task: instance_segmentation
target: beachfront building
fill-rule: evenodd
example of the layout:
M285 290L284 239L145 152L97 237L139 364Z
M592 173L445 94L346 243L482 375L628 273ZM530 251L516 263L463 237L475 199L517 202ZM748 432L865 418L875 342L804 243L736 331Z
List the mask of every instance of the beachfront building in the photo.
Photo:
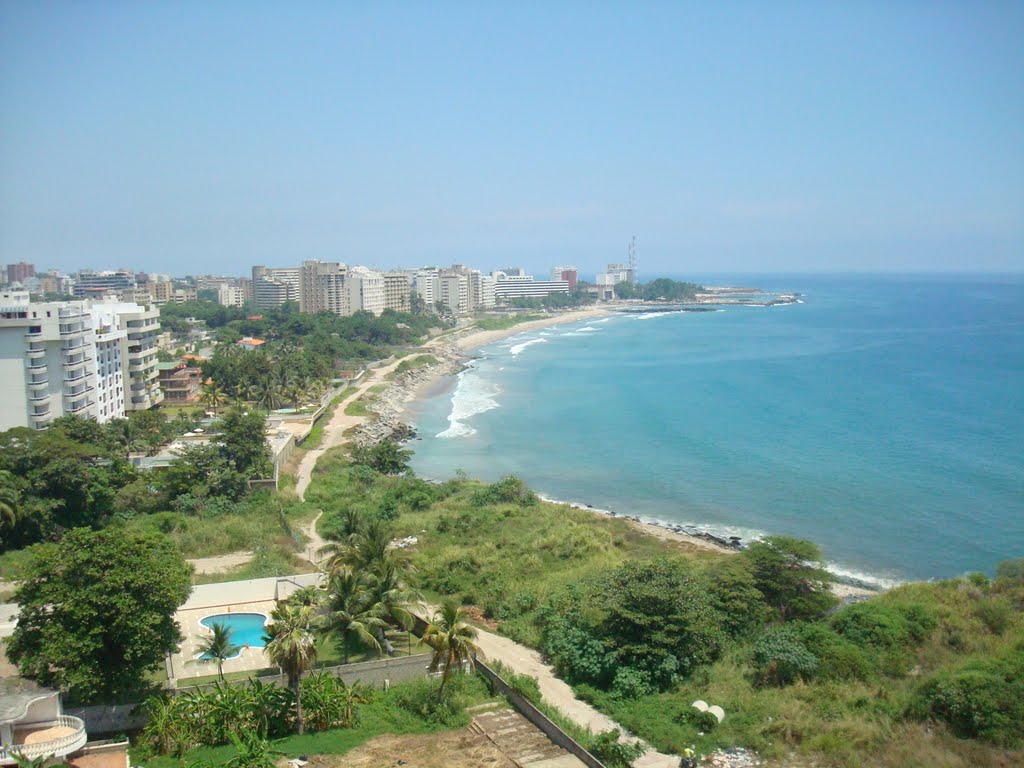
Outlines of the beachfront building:
M157 367L159 374L158 382L164 395L165 402L181 404L194 402L197 398L201 383L201 368L193 367L182 361L158 362Z
M438 289L437 284L440 273L439 268L430 268L426 267L417 270L414 275L413 280L413 288L426 307L432 311L437 300Z
M347 284L348 268L346 264L338 262L304 261L300 269L300 291L299 298L300 312L314 314L327 312L338 315L351 315L349 293Z
M31 303L28 291L10 291L0 294L0 431L19 426L45 430L54 418L72 414L96 419L95 380L95 348L93 327L87 304L81 301L42 303Z
M518 274L510 274L500 271L493 273L495 280L494 290L496 302L500 303L506 300L516 298L533 298L544 297L552 293L569 293L569 285L567 281L563 280L537 281L530 275L525 274L520 271Z
M409 312L411 308L412 277L408 272L384 272L384 308L399 312Z
M565 280L568 284L570 292L575 291L578 284L578 269L574 266L555 266L551 272L551 280L556 281Z
M379 316L385 308L385 281L382 273L360 266L355 266L349 271L348 278L349 314L359 311L365 311Z
M160 310L157 306L147 307L132 303L106 301L94 303L90 309L96 328L110 330L104 332L123 331L127 334L121 343L121 362L126 365L128 387L124 403L125 411L145 410L163 401L163 395L158 383L157 356L160 329L159 318Z

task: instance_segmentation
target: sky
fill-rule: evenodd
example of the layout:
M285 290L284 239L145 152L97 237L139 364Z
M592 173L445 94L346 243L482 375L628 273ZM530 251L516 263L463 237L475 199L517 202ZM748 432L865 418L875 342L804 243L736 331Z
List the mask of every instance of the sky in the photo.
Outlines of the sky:
M535 2L136 2L4 0L0 4L0 264L26 260L42 268L126 268L175 274L248 274L251 265L285 266L316 258L386 268L459 262L485 270L515 264L542 275L556 264L574 264L587 274L624 259L635 235L641 276L668 273L855 271L1024 271L1024 2Z

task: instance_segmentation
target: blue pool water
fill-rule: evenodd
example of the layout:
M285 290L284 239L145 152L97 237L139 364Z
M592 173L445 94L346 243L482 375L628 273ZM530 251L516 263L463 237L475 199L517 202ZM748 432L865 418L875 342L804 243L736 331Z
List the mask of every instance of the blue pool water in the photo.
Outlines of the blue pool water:
M231 632L231 642L240 646L248 646L254 648L261 648L265 646L264 635L267 616L257 613L233 613L212 615L200 620L202 625L211 629L214 624L224 624Z

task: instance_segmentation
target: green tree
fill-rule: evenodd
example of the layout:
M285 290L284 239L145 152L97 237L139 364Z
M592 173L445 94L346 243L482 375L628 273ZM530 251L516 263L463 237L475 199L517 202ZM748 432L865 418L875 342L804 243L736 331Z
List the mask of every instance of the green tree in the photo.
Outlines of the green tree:
M223 662L237 654L242 647L232 642L232 629L222 622L214 622L211 627L211 634L203 638L197 648L201 655L201 659L205 661L216 661L218 669L219 678L224 681Z
M18 527L22 517L22 511L19 492L13 474L6 470L0 470L0 550L3 550L10 534Z
M226 413L220 424L221 434L221 454L234 464L236 470L248 478L269 476L271 470L270 451L266 441L264 415L256 411L247 412L235 406Z
M82 529L70 531L49 554L35 554L27 569L27 576L14 597L21 607L18 624L7 645L7 654L23 676L69 691L75 699L84 703L121 700L144 686L147 673L159 667L167 653L175 652L182 638L173 615L191 592L191 570L172 543L162 536L117 530L92 531Z
M770 536L753 544L740 555L752 563L756 588L763 594L767 604L773 608L783 621L819 618L838 603L831 591L833 577L823 567L820 549L809 541L783 536Z
M434 652L429 668L432 673L442 669L441 683L438 690L438 702L442 701L444 688L452 672L468 664L472 668L475 655L479 649L475 642L478 634L476 629L463 620L464 613L462 608L447 600L439 612L434 616L425 631L422 639Z
M412 450L404 449L396 443L390 440L384 440L371 447L357 446L352 449L351 456L353 463L370 467L376 471L386 475L401 475L410 473L410 460L413 454Z
M285 603L280 603L271 614L271 623L266 626L266 638L267 642L265 651L271 662L280 667L288 677L289 686L295 694L297 731L300 735L304 732L304 725L301 692L301 682L302 674L314 665L317 657L317 651L315 637L310 628L313 608Z

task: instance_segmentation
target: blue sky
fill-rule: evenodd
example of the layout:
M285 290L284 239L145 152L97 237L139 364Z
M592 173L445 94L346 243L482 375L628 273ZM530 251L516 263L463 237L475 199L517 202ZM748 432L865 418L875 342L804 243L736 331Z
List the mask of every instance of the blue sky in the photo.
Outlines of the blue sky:
M538 273L557 263L576 263L584 273L625 258L630 237L636 235L642 273L833 271L1024 270L1024 4L985 2L470 3L46 2L0 2L0 263L22 260L65 269L123 267L165 272L244 274L252 264L288 265L313 257L386 267L461 261L484 269L519 263Z

